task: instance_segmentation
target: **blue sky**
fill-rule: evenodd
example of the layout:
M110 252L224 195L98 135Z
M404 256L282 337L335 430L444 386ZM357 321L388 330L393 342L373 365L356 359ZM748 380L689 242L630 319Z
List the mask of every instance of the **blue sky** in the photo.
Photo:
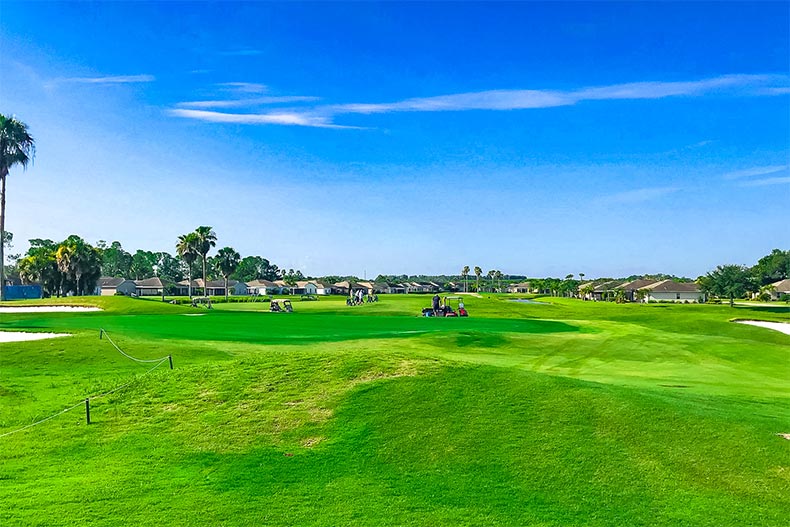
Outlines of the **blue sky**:
M500 269L504 274L617 276L660 271L695 277L722 263L752 264L775 247L790 248L787 207L790 196L790 13L789 3L369 3L1 3L0 12L0 111L27 122L39 148L33 167L9 175L7 229L15 234L17 253L32 236L59 239L76 232L91 242L119 240L128 249L172 250L177 236L203 224L215 227L220 243L311 275L336 274L457 273L463 265Z

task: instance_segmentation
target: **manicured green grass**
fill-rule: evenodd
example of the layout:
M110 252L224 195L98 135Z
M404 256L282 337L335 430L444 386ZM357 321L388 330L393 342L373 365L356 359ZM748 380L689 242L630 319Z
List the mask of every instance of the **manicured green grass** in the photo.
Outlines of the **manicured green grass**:
M102 305L103 313L0 315L0 329L69 332L70 338L0 345L0 435L136 378L127 389L92 401L92 424L86 427L82 407L28 430L0 438L0 524L11 525L559 525L785 525L790 501L790 443L775 434L790 431L790 337L774 331L731 323L733 318L790 321L788 308L669 305L621 305L542 298L548 305L514 303L508 295L466 299L470 319L428 319L416 316L430 296L382 297L378 304L347 307L341 297L294 303L295 314L273 314L261 303L218 304L211 311L153 301L118 298L64 299L69 303ZM101 327L126 351L143 360L173 355L176 369L164 365L141 377L153 365L131 362L98 337Z

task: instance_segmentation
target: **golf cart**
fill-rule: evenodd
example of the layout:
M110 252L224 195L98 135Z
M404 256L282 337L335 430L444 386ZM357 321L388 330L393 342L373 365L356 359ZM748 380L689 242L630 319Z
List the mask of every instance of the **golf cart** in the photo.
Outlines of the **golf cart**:
M444 316L449 317L469 317L468 313L464 305L463 298L459 296L445 296L443 300Z
M292 305L290 299L272 299L270 306L270 312L277 312L292 313L293 311Z
M434 316L441 317L469 317L468 313L465 308L462 297L458 296L445 296L441 304L440 308L436 310L432 308L424 308L422 311L422 316L430 317Z

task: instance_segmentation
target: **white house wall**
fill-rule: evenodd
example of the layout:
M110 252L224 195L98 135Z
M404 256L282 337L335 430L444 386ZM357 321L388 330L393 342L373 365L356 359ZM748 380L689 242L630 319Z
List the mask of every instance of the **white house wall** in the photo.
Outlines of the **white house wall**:
M683 292L679 293L669 292L650 292L647 298L648 301L656 301L687 302L698 302L703 294L700 292Z

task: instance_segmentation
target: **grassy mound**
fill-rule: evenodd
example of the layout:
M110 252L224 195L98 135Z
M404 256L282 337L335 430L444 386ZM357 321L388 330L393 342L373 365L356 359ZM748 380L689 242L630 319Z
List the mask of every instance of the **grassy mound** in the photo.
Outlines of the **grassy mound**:
M620 306L551 300L549 305L515 304L504 298L469 299L470 319L424 319L413 316L426 298L389 298L377 305L348 308L335 300L296 304L297 313L282 315L260 312L261 306L230 304L209 312L143 300L81 299L102 304L103 313L3 315L0 328L45 328L74 333L69 339L0 345L0 435L134 379L130 387L92 402L92 425L86 427L82 407L23 432L0 438L0 519L7 525L96 524L199 525L782 525L790 500L790 443L774 434L790 431L789 336L727 322L735 310L718 306ZM144 376L152 365L133 363L97 337L102 326L124 350L146 360L173 354L176 370L163 366ZM781 311L770 314L779 320L789 318Z

